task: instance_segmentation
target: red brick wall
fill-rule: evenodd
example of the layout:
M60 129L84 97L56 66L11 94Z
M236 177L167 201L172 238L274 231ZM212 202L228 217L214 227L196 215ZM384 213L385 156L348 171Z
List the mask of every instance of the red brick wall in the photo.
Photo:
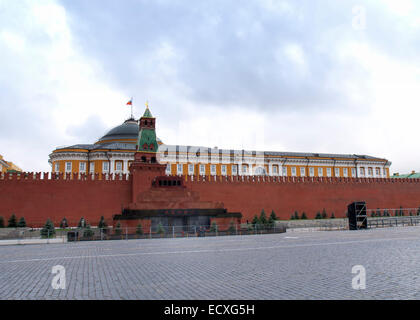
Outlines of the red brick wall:
M317 212L325 208L329 217L332 211L336 217L345 217L348 204L354 201L366 201L368 209L385 208L397 208L401 206L407 208L416 208L420 206L420 179L376 179L328 178L307 178L303 181L299 178L266 178L264 183L260 177L260 181L238 181L234 179L219 178L215 180L207 177L207 181L193 181L187 176L185 184L193 190L199 192L202 200L215 200L223 202L226 209L231 212L241 212L243 216L242 222L249 221L264 208L267 216L274 210L277 216L287 220L296 209L300 215L304 210L309 218L314 218Z
M6 225L11 214L15 213L18 218L24 216L28 226L36 227L44 225L47 218L51 218L57 227L64 216L71 226L76 226L82 216L93 226L97 226L101 215L103 215L109 225L112 225L112 215L121 213L122 206L129 203L131 192L131 181L125 180L88 180L66 179L62 178L58 180L42 179L38 173L34 179L31 177L25 180L12 175L10 180L0 179L0 216L4 217Z
M225 208L230 212L242 212L244 222L249 221L264 208L268 217L273 209L279 218L288 219L296 209L300 215L304 210L309 218L313 218L317 212L325 208L329 216L333 211L336 217L344 217L348 203L355 201L366 201L368 208L416 208L420 206L420 179L363 179L341 178L308 178L303 181L299 178L266 178L264 183L262 179L241 181L219 177L217 181L192 181L186 176L185 186L199 192L201 200L223 202ZM60 178L55 180L41 178L41 174L29 174L25 179L19 178L15 175L0 175L0 215L7 220L13 212L19 217L24 216L28 225L42 226L47 218L51 218L57 226L64 216L71 225L76 225L82 215L92 226L96 226L101 215L105 217L108 224L112 225L112 215L121 213L121 209L127 206L133 196L131 182L125 176L123 180L80 180L75 177ZM134 194L150 188L150 180L146 179L140 190L133 190ZM148 178L151 173L147 171Z

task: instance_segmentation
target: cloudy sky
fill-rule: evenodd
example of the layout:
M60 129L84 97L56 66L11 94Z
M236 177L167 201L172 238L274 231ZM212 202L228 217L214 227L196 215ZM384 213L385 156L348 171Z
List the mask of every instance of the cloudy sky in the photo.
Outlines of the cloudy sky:
M286 1L278 0L123 0L0 0L0 153L27 171L49 171L48 154L58 146L94 142L108 130L124 121L131 113L125 103L134 96L134 111L137 118L144 110L144 102L148 100L153 115L157 117L157 134L165 143L241 149L364 154L387 158L392 162L391 172L420 171L420 2L415 0L379 0L375 1L329 0Z

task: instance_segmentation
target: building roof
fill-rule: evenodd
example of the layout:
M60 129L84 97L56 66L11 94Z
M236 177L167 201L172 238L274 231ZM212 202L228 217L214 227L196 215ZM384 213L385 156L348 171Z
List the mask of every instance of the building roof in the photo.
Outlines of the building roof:
M310 153L308 152L291 152L261 151L243 150L223 149L193 146L164 145L160 139L155 136L155 131L143 128L144 132L139 135L139 122L133 118L129 118L120 125L111 129L94 144L80 144L69 146L56 148L54 152L64 152L70 149L80 149L89 151L100 150L117 150L136 151L136 144L139 144L139 150L146 151L142 149L145 144L149 146L154 143L155 139L160 147L158 151L161 152L170 151L191 152L191 149L198 151L205 151L213 154L217 153L228 154L242 154L268 157L295 158L319 158L352 160L379 161L390 163L387 159L367 155L349 154ZM153 118L153 117L147 105L145 112L142 117Z
M313 158L332 158L354 160L363 160L384 161L388 161L387 159L375 157L367 155L347 154L333 154L319 153L297 152L286 152L264 151L259 151L231 149L227 149L211 148L199 146L191 146L169 145L162 145L159 150L161 152L169 151L190 152L204 151L210 153L234 154L239 155L243 153L246 155L263 155L266 157L271 157L269 156L288 158L286 157Z
M408 174L404 174L394 173L392 177L393 178L420 178L420 172L416 172L414 171Z
M317 153L295 152L264 152L264 155L269 156L283 156L288 157L286 156L299 157L309 157L330 158L336 158L353 159L358 160L356 159L367 160L382 160L387 161L386 159L382 158L375 157L367 155L347 154L337 154Z
M138 122L133 118L131 118L124 121L124 123L120 125L115 127L109 131L96 142L96 144L99 144L105 141L114 140L132 140L136 141L138 136L139 128Z
M139 126L138 121L133 118L126 119L122 124L115 127L110 130L95 143L93 144L79 144L67 146L59 147L56 148L55 151L65 151L69 149L82 149L90 151L103 149L114 150L120 150L135 151L139 132ZM156 138L158 145L162 144L162 141L158 138Z

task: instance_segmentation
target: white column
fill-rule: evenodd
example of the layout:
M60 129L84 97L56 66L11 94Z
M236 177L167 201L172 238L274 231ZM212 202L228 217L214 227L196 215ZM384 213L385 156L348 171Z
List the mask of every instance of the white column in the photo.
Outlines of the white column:
M123 173L129 173L128 162L128 160L123 160Z
M115 169L114 171L115 164L115 160L113 159L111 159L110 162L110 171L108 172L113 173L114 173Z

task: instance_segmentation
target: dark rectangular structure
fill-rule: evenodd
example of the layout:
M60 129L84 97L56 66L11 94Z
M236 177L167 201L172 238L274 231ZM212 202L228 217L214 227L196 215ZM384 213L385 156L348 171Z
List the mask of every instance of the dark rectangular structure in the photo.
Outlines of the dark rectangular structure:
M367 229L367 220L366 203L363 201L357 201L348 205L349 230L352 230Z
M79 232L77 231L69 231L67 234L67 241L69 242L73 241L77 241L79 237Z

